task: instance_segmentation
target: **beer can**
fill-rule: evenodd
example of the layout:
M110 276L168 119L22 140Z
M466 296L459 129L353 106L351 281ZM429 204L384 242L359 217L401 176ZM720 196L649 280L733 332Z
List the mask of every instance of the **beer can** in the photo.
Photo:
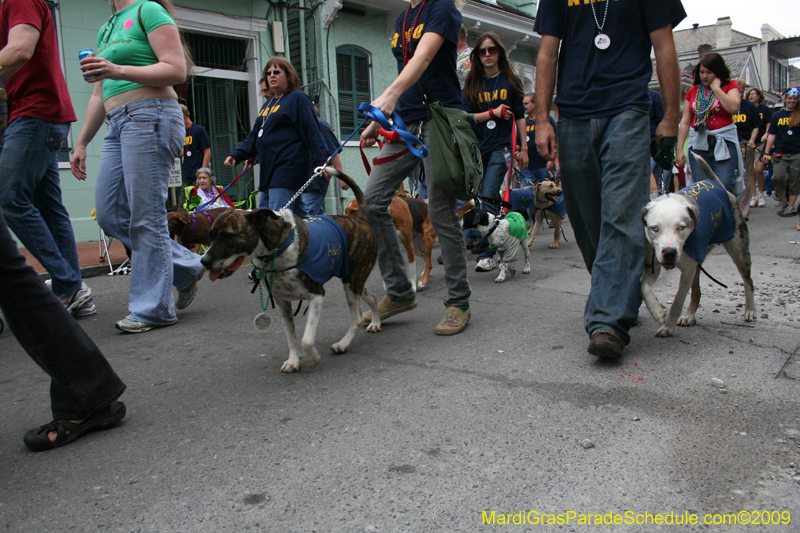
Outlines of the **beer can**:
M86 58L92 57L96 56L95 55L92 49L84 49L86 50L81 50L79 53L79 61L81 61ZM90 76L84 75L84 80L88 80L95 77L96 76Z

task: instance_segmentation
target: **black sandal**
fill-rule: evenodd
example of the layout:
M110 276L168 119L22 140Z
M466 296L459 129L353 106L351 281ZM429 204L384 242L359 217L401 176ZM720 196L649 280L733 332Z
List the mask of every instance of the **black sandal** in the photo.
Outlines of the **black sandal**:
M92 430L111 426L123 418L126 413L126 406L120 401L116 401L108 407L78 424L65 420L55 420L34 430L29 430L24 437L24 443L30 450L36 452L50 450L73 442ZM57 435L55 441L50 441L48 434L55 431Z

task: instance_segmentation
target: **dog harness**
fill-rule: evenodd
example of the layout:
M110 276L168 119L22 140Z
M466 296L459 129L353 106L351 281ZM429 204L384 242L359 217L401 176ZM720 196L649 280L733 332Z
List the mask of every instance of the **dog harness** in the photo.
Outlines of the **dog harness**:
M684 253L699 263L703 263L708 245L723 243L733 238L736 225L734 214L730 199L726 190L723 186L710 180L703 180L676 193L694 197L697 203L698 215L697 226L686 241L683 248Z

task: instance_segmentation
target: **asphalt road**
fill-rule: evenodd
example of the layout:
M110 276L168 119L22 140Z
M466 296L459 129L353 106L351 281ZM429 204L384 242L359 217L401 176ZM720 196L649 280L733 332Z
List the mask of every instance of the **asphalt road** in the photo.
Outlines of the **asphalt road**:
M382 333L359 333L347 354L335 356L326 348L346 333L348 315L341 285L330 282L316 342L323 359L315 370L283 375L279 369L288 352L277 311L271 331L257 332L251 322L260 309L244 269L228 280L202 281L197 298L173 327L137 335L121 334L112 325L126 314L128 277L92 277L98 314L79 321L105 353L127 385L128 416L114 429L96 432L67 447L34 455L21 443L24 432L49 420L48 379L21 349L8 330L0 338L0 529L7 531L220 532L575 531L800 531L800 268L797 220L776 217L773 202L751 214L753 273L759 318L751 327L741 318L744 293L734 267L721 248L707 260L706 267L728 290L702 279L703 299L696 327L678 329L674 338L654 338L657 325L642 306L632 342L619 362L600 361L587 353L582 313L590 281L569 227L559 250L549 250L553 230L544 230L532 247L533 272L496 285L493 274L471 272L473 320L461 335L440 338L432 333L443 313L443 268L436 264L416 310L385 321ZM601 520L644 520L643 514L698 515L697 525L580 525L579 515L562 525L536 525L537 513L605 514ZM703 526L704 514L772 511L749 520L792 517L780 526ZM670 302L679 274L664 273L656 288L663 303ZM519 513L529 523L503 526L504 515ZM377 269L368 287L382 295Z

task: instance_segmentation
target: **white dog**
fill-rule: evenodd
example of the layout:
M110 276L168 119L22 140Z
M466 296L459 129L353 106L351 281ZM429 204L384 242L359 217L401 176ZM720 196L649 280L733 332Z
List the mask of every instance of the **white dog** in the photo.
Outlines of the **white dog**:
M485 210L476 208L466 212L462 221L462 229L477 229L500 254L500 260L498 264L499 273L494 282L499 283L504 282L508 274L515 275L515 269L510 263L515 260L521 248L525 258L524 274L529 274L531 270L529 248L523 244L527 237L527 226L522 216L518 213L512 212L504 217L497 217Z
M749 232L736 199L733 195L727 192L708 164L702 158L696 157L707 178L674 194L660 197L643 208L641 215L648 242L644 273L641 280L641 293L650 314L662 325L656 333L658 337L672 336L676 325L689 326L696 324L695 314L700 303L699 267L708 252L721 243L734 262L744 282L746 303L744 319L749 322L756 321L756 314L749 248ZM652 286L658 278L661 266L670 269L677 267L681 272L679 287L668 315L653 293ZM679 317L690 286L693 290L690 304L683 316Z

